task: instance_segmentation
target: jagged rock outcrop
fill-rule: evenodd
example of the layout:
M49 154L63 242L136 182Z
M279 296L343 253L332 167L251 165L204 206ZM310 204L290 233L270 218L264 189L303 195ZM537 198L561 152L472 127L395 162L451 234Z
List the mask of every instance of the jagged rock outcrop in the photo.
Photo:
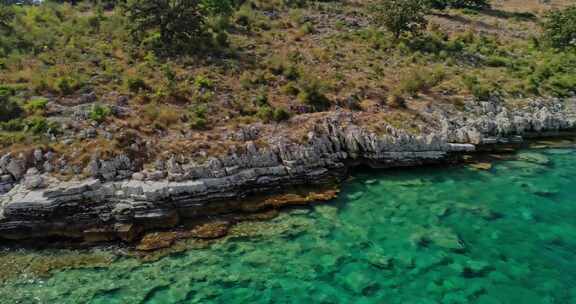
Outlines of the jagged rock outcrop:
M242 209L241 199L252 194L284 190L296 185L315 185L332 183L344 177L348 166L361 163L377 167L411 166L442 161L453 155L475 151L478 146L522 141L522 136L548 135L564 130L573 130L576 125L576 100L533 101L522 107L510 109L497 102L470 103L465 111L457 115L439 110L429 114L436 122L436 127L428 134L417 136L386 126L386 134L380 135L369 131L354 120L354 112L337 111L329 115L309 131L306 143L294 143L282 138L269 138L269 146L259 147L251 140L258 136L257 128L248 128L235 135L245 141L243 146L233 148L226 156L209 158L201 164L175 155L164 161L159 159L153 169L136 172L134 162L124 154L105 161L95 155L85 170L91 178L80 182L52 182L39 171L53 163L54 156L35 151L33 163L8 154L0 159L0 190L7 190L24 177L24 181L0 198L0 237L13 239L49 236L53 235L86 239L129 239L143 229L174 225L183 219ZM225 210L214 207L225 201L238 201L227 205ZM27 165L37 168L25 175Z

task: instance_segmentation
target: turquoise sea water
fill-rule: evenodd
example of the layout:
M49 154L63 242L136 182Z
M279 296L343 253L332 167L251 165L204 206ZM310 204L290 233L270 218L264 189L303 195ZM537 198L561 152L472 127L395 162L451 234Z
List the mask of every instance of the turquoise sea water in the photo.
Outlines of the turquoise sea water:
M205 248L192 249L147 263L131 258L119 258L108 267L58 270L51 277L42 279L27 278L17 280L0 287L0 303L304 303L509 303L518 304L541 303L576 303L576 151L573 147L522 151L516 160L495 162L490 170L476 170L470 167L410 169L382 172L358 173L345 185L339 198L328 203L288 210L272 221L242 224L234 229L240 233Z

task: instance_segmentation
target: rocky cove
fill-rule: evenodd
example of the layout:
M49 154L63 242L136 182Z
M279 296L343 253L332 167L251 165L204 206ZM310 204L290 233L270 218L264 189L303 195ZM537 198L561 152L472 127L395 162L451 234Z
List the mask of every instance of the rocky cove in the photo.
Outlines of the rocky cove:
M317 119L309 130L304 142L291 142L280 136L266 138L267 145L257 145L249 125L238 136L245 143L230 148L226 156L208 157L202 164L176 154L165 160L155 160L153 168L138 168L137 162L126 155L118 155L110 159L93 158L86 168L76 168L78 176L70 181L58 180L57 172L71 169L49 151L36 150L27 154L6 154L0 160L3 194L0 200L0 238L13 240L58 237L90 242L122 240L129 242L137 240L144 231L174 227L188 220L216 218L220 215L238 212L251 212L273 208L279 205L269 201L248 204L249 198L255 195L278 193L301 186L318 189L341 183L350 167L361 164L377 168L415 166L451 161L464 155L505 145L522 143L526 138L556 136L572 132L576 126L576 99L526 100L513 106L498 100L487 102L468 101L462 111L438 107L420 112L428 123L425 134L415 135L384 124L385 134L377 134L362 124L355 112L340 110L329 112ZM85 178L80 172L88 172Z

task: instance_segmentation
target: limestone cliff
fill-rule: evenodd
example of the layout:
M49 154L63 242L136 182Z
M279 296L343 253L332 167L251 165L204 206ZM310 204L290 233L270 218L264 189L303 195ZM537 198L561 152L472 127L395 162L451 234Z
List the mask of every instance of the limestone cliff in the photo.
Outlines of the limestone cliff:
M428 134L415 135L387 126L385 134L375 134L356 120L354 112L336 111L328 114L311 128L304 143L291 142L282 137L268 138L269 145L259 147L251 140L250 129L246 129L242 137L247 139L242 148L232 148L226 156L208 158L203 164L176 155L165 161L158 160L153 169L136 170L135 161L124 154L108 160L93 158L87 168L77 168L78 173L88 171L89 178L66 182L58 181L52 173L58 170L57 156L38 150L33 153L33 159L7 154L0 158L0 191L6 192L0 199L0 237L14 239L54 236L60 236L84 239L130 239L142 229L173 226L187 218L205 217L217 213L242 210L242 199L253 194L270 193L301 185L313 186L338 182L344 177L350 166L361 163L376 167L412 166L444 161L463 153L472 153L480 147L505 143L519 143L527 136L547 136L573 130L576 125L576 99L563 100L533 100L513 109L497 101L468 103L464 111L455 114L439 108L422 114L432 123ZM213 204L224 201L233 201L238 203L226 205L228 209L212 208Z

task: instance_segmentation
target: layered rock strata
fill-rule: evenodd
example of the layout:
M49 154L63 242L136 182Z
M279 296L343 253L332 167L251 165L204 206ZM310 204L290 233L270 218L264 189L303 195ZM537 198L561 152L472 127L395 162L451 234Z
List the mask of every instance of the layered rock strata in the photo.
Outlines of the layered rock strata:
M418 136L387 126L385 134L374 134L354 119L354 112L336 111L326 116L309 131L306 143L294 143L282 138L269 138L267 147L259 147L250 139L240 148L233 148L227 156L210 158L201 164L175 156L165 161L158 161L154 170L136 170L133 160L124 155L108 160L92 159L87 168L76 168L78 172L88 172L91 177L80 181L62 182L54 180L50 173L60 170L54 155L34 150L32 161L8 154L0 158L0 191L7 191L0 199L0 238L15 239L58 236L90 240L134 239L142 230L161 227L171 227L188 218L205 217L220 213L244 210L242 200L251 195L285 190L293 186L314 186L338 182L344 177L349 166L361 163L377 167L413 166L444 161L455 155L474 152L482 146L521 142L524 136L546 136L574 130L576 123L576 100L548 100L544 101L532 101L512 110L497 102L469 103L464 112L444 111L439 108L422 114L431 122L427 134Z

